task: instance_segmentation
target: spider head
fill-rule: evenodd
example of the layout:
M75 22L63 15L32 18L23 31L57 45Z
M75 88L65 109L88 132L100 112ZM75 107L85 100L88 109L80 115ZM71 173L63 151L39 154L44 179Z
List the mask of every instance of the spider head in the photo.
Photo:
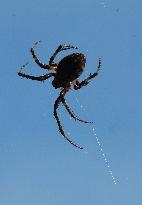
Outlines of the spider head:
M61 87L65 88L63 87L70 88L71 87L71 83L69 82L64 82L60 81L55 78L52 82L52 86L56 89Z

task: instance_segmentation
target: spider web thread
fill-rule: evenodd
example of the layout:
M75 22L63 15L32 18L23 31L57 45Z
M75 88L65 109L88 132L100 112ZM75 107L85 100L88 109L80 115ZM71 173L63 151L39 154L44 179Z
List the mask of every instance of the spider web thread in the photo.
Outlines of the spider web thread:
M97 144L99 148L99 150L103 159L103 160L105 163L106 169L107 167L108 172L111 177L112 180L115 185L117 184L117 181L113 174L112 167L111 169L110 163L103 149L102 143L101 143L99 138L96 133L94 126L92 126L92 130L93 134L95 137ZM80 102L76 96L75 99L75 100L78 105L82 111L86 111L86 110L82 104ZM54 100L53 95L50 88L48 86L49 92L49 94L51 98L52 104L54 104ZM88 154L88 151L84 150L82 151L86 154ZM72 135L70 134L72 133L68 132L67 131L68 135ZM72 119L69 115L69 119L71 120Z
M92 130L93 134L95 137L97 144L99 148L99 150L103 159L105 163L105 165L107 168L108 172L110 175L112 180L115 185L117 184L117 181L113 174L112 167L111 169L110 163L103 149L102 143L101 143L99 138L96 133L94 126L93 125ZM81 104L77 98L75 98L76 101L80 108L84 111L85 111L85 109L83 105Z

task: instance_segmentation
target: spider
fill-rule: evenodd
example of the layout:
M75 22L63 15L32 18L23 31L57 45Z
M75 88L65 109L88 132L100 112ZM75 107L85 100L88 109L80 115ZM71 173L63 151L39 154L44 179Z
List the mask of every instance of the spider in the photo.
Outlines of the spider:
M24 67L29 63L22 65L18 73L18 75L24 78L32 80L40 81L42 82L52 77L54 77L52 84L55 89L60 88L61 90L59 96L56 100L54 104L54 116L57 122L58 127L59 131L68 142L74 146L80 149L84 148L75 143L70 139L67 137L64 131L57 113L57 110L61 102L63 104L70 116L76 120L77 120L84 123L93 123L81 119L77 116L74 113L68 105L64 97L65 97L66 94L71 88L72 87L76 90L80 89L88 84L90 81L92 79L98 75L100 70L101 64L101 59L99 59L99 64L98 64L96 72L95 71L92 75L90 72L90 74L87 78L80 82L79 82L78 78L82 73L84 71L86 60L84 54L80 53L73 53L64 57L58 64L54 60L58 53L65 50L72 49L78 49L77 47L70 45L64 45L66 44L59 45L57 49L53 54L49 60L49 64L45 64L41 62L38 58L35 53L35 48L40 41L34 43L30 51L34 60L39 67L43 69L50 70L54 71L37 77L30 75L24 73L23 71Z

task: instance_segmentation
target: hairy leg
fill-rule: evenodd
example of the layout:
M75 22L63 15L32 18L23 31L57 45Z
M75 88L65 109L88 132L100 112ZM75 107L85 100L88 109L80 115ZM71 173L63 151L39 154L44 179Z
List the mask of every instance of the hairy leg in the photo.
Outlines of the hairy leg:
M76 90L82 88L82 87L87 85L90 81L92 79L96 77L99 73L101 65L101 59L99 59L99 63L97 69L95 73L89 75L89 77L88 77L84 80L81 82L80 83L77 79L74 85L74 89Z
M36 78L36 76L28 75L24 73L23 72L24 67L29 63L27 63L23 65L22 66L20 70L17 74L22 77L25 78L38 81L43 81L51 77L54 77L55 75L55 73L49 73L41 76L37 76Z
M60 132L67 141L74 146L80 149L82 149L84 148L76 144L65 135L63 128L61 124L57 113L57 108L58 110L59 105L62 101L62 99L65 95L68 90L63 89L60 93L59 97L57 98L54 104L54 116L57 122L58 126Z
M77 117L68 105L65 99L62 97L62 102L66 109L70 115L70 116L76 120L81 121L79 122L90 123L94 123L92 122L87 121L80 119L78 116Z
M69 45L62 44L61 46L60 44L54 53L51 57L49 61L49 65L52 66L57 64L55 63L54 60L58 53L64 50L67 50L72 48L75 49L79 49L77 47Z
M34 59L38 66L39 65L41 68L51 70L56 70L57 66L57 65L52 66L45 64L40 61L36 55L34 50L38 43L42 42L41 41L37 41L39 42L34 43L31 49L30 50L31 53Z

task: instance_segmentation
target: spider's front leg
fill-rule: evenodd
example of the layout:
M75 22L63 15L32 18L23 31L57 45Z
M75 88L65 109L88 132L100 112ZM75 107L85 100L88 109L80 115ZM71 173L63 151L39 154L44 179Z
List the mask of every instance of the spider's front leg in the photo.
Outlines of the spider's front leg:
M68 89L64 88L66 89L64 89L61 91L59 96L56 100L54 104L54 116L57 122L58 126L60 132L67 141L74 146L80 149L82 149L84 148L76 144L65 135L64 131L59 119L57 112L57 110L59 106L62 101L62 100L64 97L66 93L67 91L68 93Z
M24 73L23 70L28 63L27 63L23 65L22 65L18 73L17 74L22 77L25 78L38 81L43 81L51 77L54 77L55 75L55 73L50 73L40 76L35 76L29 75Z
M82 87L87 85L90 81L92 79L96 77L99 73L101 66L101 59L99 59L99 62L96 72L92 74L90 73L89 77L88 77L84 80L81 82L80 83L77 79L75 82L74 87L75 90L82 88Z
M75 114L68 105L65 99L62 97L62 102L68 112L70 116L76 120L77 120L84 123L92 123L94 122L86 121L81 119L76 115Z
M71 45L60 44L62 45L59 45L55 52L54 53L51 57L49 61L49 65L52 66L57 64L54 62L54 60L55 58L59 52L73 48L73 49L77 49L79 48Z

